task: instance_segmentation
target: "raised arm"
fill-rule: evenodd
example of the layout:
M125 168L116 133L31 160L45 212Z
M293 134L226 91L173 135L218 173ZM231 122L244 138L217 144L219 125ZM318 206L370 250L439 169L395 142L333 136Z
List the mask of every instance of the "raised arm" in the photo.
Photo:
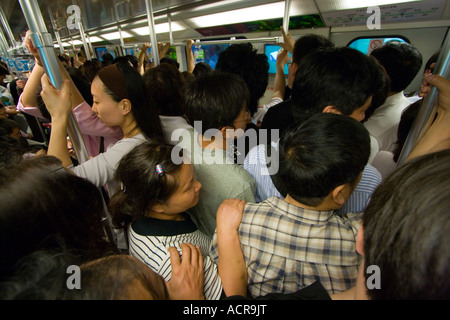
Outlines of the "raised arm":
M289 33L286 34L284 28L282 27L280 27L280 29L282 33L283 39L283 43L280 44L282 48L286 50L290 53L293 54L293 52L295 41Z
M435 86L438 90L438 94L437 117L428 128L422 137L416 144L408 156L407 160L426 154L439 151L450 148L450 81L440 76L429 74L424 79L424 85L422 94L427 93L430 89L430 85Z
M56 90L51 84L46 74L42 76L42 90L41 95L48 110L52 117L52 129L47 154L54 156L61 160L64 167L69 167L72 163L67 146L67 130L70 112L71 112L71 99L70 81L65 79L61 90Z
M24 88L24 90L21 96L21 102L23 106L37 107L37 89L41 83L41 79L45 72L45 71L42 65L38 51L33 45L31 40L29 36L30 31L27 31L23 45L28 48L35 58L36 64ZM70 80L71 97L71 101L72 109L79 105L85 100L73 82L70 76L60 60L57 59L59 66L60 71L63 78Z
M237 199L227 199L223 201L218 210L216 219L217 227L218 249L218 268L224 291L227 296L239 295L244 297L247 296L247 285L248 277L247 270L240 242L238 229L242 219L245 203L245 201Z
M285 90L286 84L284 72L284 66L289 62L289 58L288 51L284 49L280 49L280 50L277 56L276 65L277 69L275 77L274 86L274 92L272 96L272 98L278 98L283 99L284 97Z
M30 31L27 31L23 45L28 48L34 57L36 62L35 66L32 71L28 80L25 85L24 89L21 95L20 100L21 104L25 107L37 107L37 89L41 83L41 79L45 72L44 68L42 66L39 55L37 49L33 45L31 40L29 36Z
M151 46L147 43L144 43L142 47L139 55L138 70L142 76L145 72L145 64L144 62L147 57L146 53L147 51L147 49Z
M194 43L195 42L191 39L190 39L186 41L186 49L187 71L190 73L192 73L195 67L194 54L193 56L192 47Z

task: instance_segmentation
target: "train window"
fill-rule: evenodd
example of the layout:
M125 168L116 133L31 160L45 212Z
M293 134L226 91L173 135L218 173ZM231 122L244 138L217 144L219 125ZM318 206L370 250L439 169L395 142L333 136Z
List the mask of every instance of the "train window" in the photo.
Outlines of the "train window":
M220 53L224 51L229 45L230 44L212 44L210 45L202 45L198 48L195 46L192 47L192 49L196 63L201 61L207 63L214 69L215 69Z
M411 42L405 37L401 36L380 36L378 37L360 37L356 38L349 42L347 46L358 50L367 55L371 53L371 51L379 47L385 43L391 41L397 41L409 43Z
M99 47L95 48L95 49L97 57L100 61L104 61L103 60L102 56L106 53L110 53L115 59L115 55L116 56L114 52L110 51L105 47Z
M277 45L266 44L265 47L265 54L267 55L269 64L269 74L276 74L276 69L277 71L276 65L276 61L279 50L280 50L281 46ZM287 63L284 67L284 74L288 76L288 66Z

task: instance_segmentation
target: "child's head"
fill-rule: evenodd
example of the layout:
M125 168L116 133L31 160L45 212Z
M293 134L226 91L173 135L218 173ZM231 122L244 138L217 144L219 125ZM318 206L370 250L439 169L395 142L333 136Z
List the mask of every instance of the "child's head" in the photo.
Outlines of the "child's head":
M186 111L186 115L191 125L195 126L194 121L201 121L202 125L202 131L200 134L210 137L206 131L210 129L216 129L220 130L226 127L233 129L245 129L247 122L239 120L242 113L246 111L250 100L250 95L246 84L242 78L234 74L215 71L195 79L187 84L185 93Z
M339 187L343 186L339 205L342 206L356 186L367 162L370 154L370 139L367 131L362 124L349 117L331 113L321 113L311 117L302 123L286 131L280 141L279 163L279 171L273 178L276 186L282 194L288 194L299 203L312 207L320 206L325 198L332 193Z
M365 117L364 113L370 105L372 97L382 88L386 80L384 73L379 64L375 60L352 48L345 47L341 48L318 50L305 56L301 61L294 82L292 92L293 106L291 110L295 120L299 122L311 115L323 112L328 106L333 109L329 112L339 113L350 116L361 122Z
M193 164L175 164L172 160L172 154L181 151L178 147L166 144L157 144L146 142L136 147L121 160L115 174L120 187L112 197L109 206L115 227L122 228L141 217L148 216L162 218L181 213L196 205L198 201L198 195L201 185L196 179Z

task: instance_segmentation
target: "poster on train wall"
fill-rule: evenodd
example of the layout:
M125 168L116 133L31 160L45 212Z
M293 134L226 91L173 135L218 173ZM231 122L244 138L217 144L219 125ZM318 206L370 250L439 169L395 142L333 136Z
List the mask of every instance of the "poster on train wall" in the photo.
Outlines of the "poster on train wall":
M6 62L8 64L9 70L15 73L25 73L30 72L30 62L34 62L34 60L31 60L19 58L8 58L2 57Z
M446 0L431 0L427 1L421 1L386 5L378 6L380 10L380 15L381 25L384 23L393 23L413 21L423 21L441 18L446 4ZM367 21L372 15L371 11L367 8L362 8L328 12L323 12L322 17L327 27L363 25L367 23Z

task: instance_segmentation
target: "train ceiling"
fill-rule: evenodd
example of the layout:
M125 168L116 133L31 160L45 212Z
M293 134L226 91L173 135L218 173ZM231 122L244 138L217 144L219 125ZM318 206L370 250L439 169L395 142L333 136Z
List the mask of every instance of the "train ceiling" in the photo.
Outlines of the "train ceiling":
M283 23L285 1L259 0L153 0L152 3L158 39L167 39L169 32L169 20L173 36L177 38L204 37L214 37L225 35L247 33L255 31L277 31ZM120 23L123 38L126 43L149 42L149 32L146 7L146 0L45 0L38 0L48 30L52 35L56 29L63 40L77 41L80 37L77 29L67 29L66 23L70 15L66 11L68 6L75 5L80 7L83 26L91 42L106 44L119 40L118 26ZM371 13L366 11L369 6L378 6L381 10L381 23L410 22L433 20L446 20L450 18L450 5L447 5L448 0L405 1L397 0L386 1L324 0L291 0L290 5L289 30L295 29L365 25ZM13 33L19 42L27 27L19 2L15 0L0 0L0 5L4 12Z

